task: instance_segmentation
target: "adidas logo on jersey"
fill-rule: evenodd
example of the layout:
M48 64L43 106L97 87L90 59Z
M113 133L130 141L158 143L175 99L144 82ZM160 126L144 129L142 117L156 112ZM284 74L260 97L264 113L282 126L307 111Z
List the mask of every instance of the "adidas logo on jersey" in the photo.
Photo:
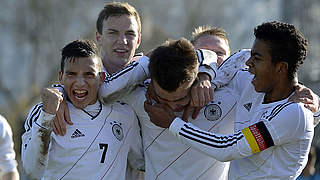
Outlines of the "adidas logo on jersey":
M246 111L250 111L252 104L253 103L249 103L242 105L248 110Z
M71 138L76 138L85 136L82 132L77 129L76 129L71 136Z

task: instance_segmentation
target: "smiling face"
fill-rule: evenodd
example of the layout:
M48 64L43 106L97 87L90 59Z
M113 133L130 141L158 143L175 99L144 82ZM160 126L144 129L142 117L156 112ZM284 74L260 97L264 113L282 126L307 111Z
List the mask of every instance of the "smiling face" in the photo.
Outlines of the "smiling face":
M60 83L64 85L64 88L67 95L72 104L77 108L81 109L89 105L94 104L97 100L98 94L98 90L104 81L105 75L99 71L98 58L96 57L78 57L80 58L66 59L65 61L64 72L59 71L59 77Z
M254 85L256 92L272 93L275 89L277 83L279 68L276 63L272 63L271 58L270 49L267 42L262 40L256 39L254 42L251 52L251 56L249 59L246 63L247 66L249 66L249 72L255 76L252 80L252 84Z
M155 93L160 103L167 104L173 111L177 112L181 112L189 103L191 99L191 94L190 94L192 83L193 85L193 81L188 81L183 84L177 89L173 92L169 92L161 88L158 83L154 80L152 82L153 84Z
M140 41L141 36L138 30L139 26L134 16L124 15L118 16L111 16L104 20L103 19L102 34L97 32L97 43L101 46L104 64L107 70L111 69L111 71L117 71L129 64L131 60L135 53L135 50L139 47ZM114 67L119 67L115 70L112 70ZM114 73L110 72L108 73Z
M195 49L207 49L213 51L217 54L218 60L217 58L217 62L219 65L230 56L230 49L228 44L225 39L222 38L217 36L208 34L209 35L204 35L200 37L195 41L194 45Z

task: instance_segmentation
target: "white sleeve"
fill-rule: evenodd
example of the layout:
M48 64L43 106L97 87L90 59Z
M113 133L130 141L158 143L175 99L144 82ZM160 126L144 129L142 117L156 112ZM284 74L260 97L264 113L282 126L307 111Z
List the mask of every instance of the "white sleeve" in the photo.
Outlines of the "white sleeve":
M254 76L250 74L247 69L243 69L239 70L229 83L228 85L227 83L227 87L233 91L233 94L238 96L239 99L241 95L241 94L246 91L246 90L251 83L251 81L253 77Z
M262 117L265 121L266 126L271 135L275 145L279 145L284 144L302 139L310 139L312 140L314 132L313 115L311 111L303 107L303 104L299 104L292 102L288 102L277 108L275 108L272 114Z
M320 109L318 112L314 113L314 126L317 126L319 124L320 120Z
M17 163L15 159L15 153L13 148L14 144L12 138L12 132L11 128L5 118L0 115L0 169L3 173L4 174L10 172L17 172Z
M314 114L314 126L317 126L319 124L320 120L320 98L318 95L318 99L319 107L318 105L319 108L317 112L315 113Z
M216 77L212 80L212 84L216 87L214 88L219 88L228 84L233 78L239 70L246 68L245 62L249 59L251 55L251 51L248 49L244 49L232 55L220 65L216 73Z
M223 135L217 134L202 130L198 128L190 123L187 123L177 117L172 123L169 128L169 131L173 133L173 135L177 137L179 141L183 142L196 149L222 162L229 161L249 156L253 154L248 143L247 142L243 133L240 131L230 135Z
M184 122L180 118L176 118L169 127L169 131L173 133L177 137L179 141L183 142L200 151L220 161L227 161L247 157L255 153L257 153L275 145L280 145L304 139L309 139L311 142L313 135L313 120L311 112L307 110L304 110L296 104L290 102L281 106L277 106L271 113L262 117L262 120L240 131L230 135L222 135L204 131L189 123Z
M210 76L211 80L215 78L216 76L216 72L218 67L217 62L217 56L215 52L209 50L203 49L200 49L196 50L197 55L199 64L199 68L198 73L206 73Z
M52 129L52 121L55 116L47 113L41 110L43 104L38 104L31 109L25 123L26 131L22 136L22 146L21 150L22 162L23 167L27 175L35 179L40 179L43 175L46 167L48 163L48 154L49 148Z
M134 61L129 65L120 71L111 75L111 76L106 77L104 84L101 87L99 91L99 99L106 103L109 103L124 96L125 95L130 93L136 86L137 85L145 80L150 76L148 66L149 62L149 58L145 56L140 57L137 61Z

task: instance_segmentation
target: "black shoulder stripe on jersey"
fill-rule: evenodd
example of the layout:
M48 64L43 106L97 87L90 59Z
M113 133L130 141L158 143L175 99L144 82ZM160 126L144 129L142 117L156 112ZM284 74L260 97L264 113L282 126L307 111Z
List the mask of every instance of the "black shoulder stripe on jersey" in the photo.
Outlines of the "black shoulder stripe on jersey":
M111 78L106 78L105 83L108 83L115 79L116 79L126 73L130 71L136 66L140 63L137 62L135 61L133 62L124 69L117 73L111 76L109 77Z
M198 139L188 135L189 134L185 134L181 132L179 132L180 135L185 137L186 138L197 142L201 144L206 144L204 145L210 146L216 148L225 148L231 146L236 143L238 143L236 142L240 140L245 136L240 136L234 141L230 143L221 145L218 145L203 141L200 139Z
M35 120L33 119L38 119L39 115L39 112L42 107L42 103L38 103L40 104L35 105L32 110L27 120L27 124L28 128L27 131L29 131L31 129L32 125Z
M315 113L313 116L315 118L316 118L320 117L320 113L316 115Z
M217 89L218 87L215 83L211 82L212 83L210 84L215 86L214 89Z
M265 122L259 121L261 122L256 123L256 125L258 128L262 137L263 137L263 139L267 146L266 148L268 148L272 146L274 146L274 142L267 128L264 123Z
M52 87L59 87L63 88L64 87L60 84L53 84Z
M201 65L204 59L204 56L202 50L198 49L197 51L198 53L197 52L198 60L199 64Z
M279 107L283 106L281 105L283 104L279 104L275 106L272 110L270 114L267 118L268 118L274 114L274 113L278 108Z
M198 133L200 133L204 135L211 136L217 138L224 139L222 138L226 139L230 137L233 137L231 136L221 136L219 137L213 134L208 133L210 132L200 131L195 129L189 126L187 125L189 124L184 124L184 126L180 129L189 129ZM240 131L234 134L234 135L238 136L242 134Z
M267 119L270 121L283 109L289 105L295 103L293 102L286 102L288 103L280 104L282 105L275 108L277 110L273 111L273 112Z
M213 134L207 133L209 132L204 132L197 130L194 129L186 124L180 129L187 134L193 135L193 136L210 141L215 143L219 143L222 144L234 141L234 140L240 138L238 137L242 135L241 131L234 134L234 136L217 136Z
M143 52L138 52L140 53L136 53L133 57L143 56Z

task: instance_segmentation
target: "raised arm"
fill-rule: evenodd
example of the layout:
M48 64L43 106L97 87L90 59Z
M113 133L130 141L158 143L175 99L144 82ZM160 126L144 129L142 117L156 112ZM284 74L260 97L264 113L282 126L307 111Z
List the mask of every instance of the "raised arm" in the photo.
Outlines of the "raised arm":
M149 58L145 56L140 57L137 61L134 61L129 65L120 71L111 75L106 77L105 82L101 87L99 91L99 99L100 99L105 103L111 103L117 99L118 99L131 92L136 86L137 85L145 80L149 77L149 69L148 71Z
M22 159L23 167L27 175L35 179L39 179L42 177L48 162L48 154L50 141L51 137L51 133L53 128L52 123L59 106L63 99L62 94L56 89L50 88L46 88L42 91L41 95L43 103L36 104L30 111L25 123L25 127L26 131L22 136ZM41 108L43 109L41 112Z
M226 85L231 81L238 71L246 67L245 63L250 57L251 51L248 49L244 49L232 55L220 65L216 72L216 76L215 77L212 81L212 84L214 84L215 88L219 88Z

